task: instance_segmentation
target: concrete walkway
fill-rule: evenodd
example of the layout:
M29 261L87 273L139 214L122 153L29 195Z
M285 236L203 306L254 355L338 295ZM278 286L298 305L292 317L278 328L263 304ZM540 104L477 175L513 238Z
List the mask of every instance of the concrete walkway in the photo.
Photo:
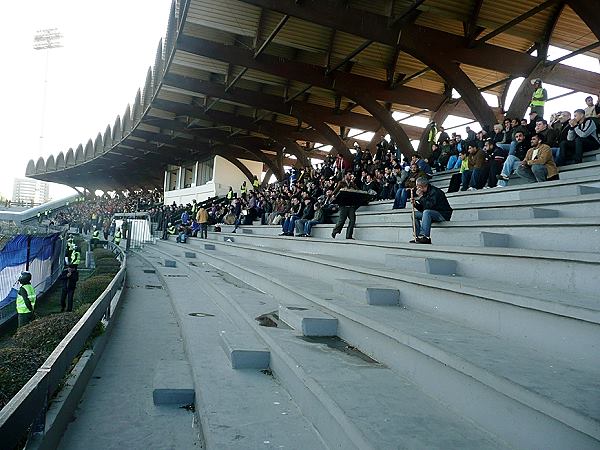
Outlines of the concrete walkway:
M127 263L128 267L126 288L120 304L121 309L104 352L85 391L72 423L68 427L58 448L66 450L123 449L191 449L202 448L201 432L195 414L176 406L154 406L152 397L154 376L158 364L162 361L178 361L185 360L181 335L169 298L155 273L143 273L148 266L134 256L130 256Z

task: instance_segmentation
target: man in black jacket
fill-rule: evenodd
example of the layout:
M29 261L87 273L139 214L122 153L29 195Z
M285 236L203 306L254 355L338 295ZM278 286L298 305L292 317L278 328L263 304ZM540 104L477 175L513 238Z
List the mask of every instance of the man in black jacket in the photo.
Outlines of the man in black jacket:
M63 283L61 294L61 312L65 311L70 312L73 310L73 300L74 294L78 280L79 276L78 271L76 265L69 265L61 274L59 278Z
M450 220L453 211L449 204L445 194L442 190L430 184L428 178L421 177L416 180L416 194L415 207L417 210L415 213L415 225L416 239L409 241L412 243L427 244L431 244L430 233L432 222L441 222Z

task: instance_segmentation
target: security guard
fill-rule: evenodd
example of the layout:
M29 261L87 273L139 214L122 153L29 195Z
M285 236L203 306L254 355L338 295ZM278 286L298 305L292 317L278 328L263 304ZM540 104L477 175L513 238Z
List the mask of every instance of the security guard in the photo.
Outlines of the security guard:
M542 79L535 79L531 81L534 87L534 91L532 95L532 99L530 105L530 112L535 112L540 119L544 117L544 109L545 103L548 99L547 91L542 86Z
M34 311L36 300L36 295L35 290L31 284L32 277L31 272L23 271L18 280L21 285L16 298L16 308L18 316L18 326L20 327L32 321L34 317Z
M170 235L175 235L176 233L176 227L171 223L168 224L167 233Z
M90 245L92 251L99 242L100 232L97 228L98 227L94 226L94 230L92 234L92 238L90 240Z
M240 192L243 199L244 198L246 197L247 189L246 181L243 181L243 182L240 188Z
M70 255L70 265L76 266L76 267L80 264L81 260L81 254L79 248L75 245Z
M41 224L42 222L42 216L41 212L38 212L37 214L37 218L38 224Z
M260 183L256 175L255 174L253 181L253 189L257 192L260 186Z
M121 229L119 228L118 227L114 234L114 244L118 246L120 245L121 237L122 239Z
M232 200L234 196L233 188L230 186L226 196L227 200Z

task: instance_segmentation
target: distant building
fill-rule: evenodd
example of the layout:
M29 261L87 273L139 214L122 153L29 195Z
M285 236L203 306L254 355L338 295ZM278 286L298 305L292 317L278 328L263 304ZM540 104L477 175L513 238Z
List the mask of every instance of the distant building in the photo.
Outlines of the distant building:
M49 195L49 183L43 181L26 178L18 178L14 180L12 203L22 203L29 204L32 202L35 204L40 204L48 202L50 198Z

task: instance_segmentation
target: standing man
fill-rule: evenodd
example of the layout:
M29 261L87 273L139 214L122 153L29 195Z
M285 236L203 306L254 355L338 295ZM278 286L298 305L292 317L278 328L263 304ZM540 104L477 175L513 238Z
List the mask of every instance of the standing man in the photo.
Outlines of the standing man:
M534 88L530 105L530 113L536 112L538 118L543 118L544 114L544 109L545 103L548 99L547 91L542 86L542 79L535 79L530 82L533 84Z
M120 242L122 238L121 227L117 228L114 234L114 236L113 241L115 245L120 246Z
M357 206L343 205L339 205L339 217L331 235L335 239L336 235L340 233L345 224L347 218L349 220L348 226L346 232L346 239L353 239L353 234L356 218L356 212ZM357 189L357 188L354 182L354 175L349 171L345 173L345 174L343 179L339 181L333 193L334 197L339 193L341 189Z
M196 215L196 220L200 226L200 237L204 239L207 239L208 220L209 220L208 213L204 207L200 207Z
M94 226L94 230L92 234L92 236L90 240L90 249L93 250L99 242L100 233L96 226Z
M25 271L21 273L18 281L21 285L16 298L16 308L18 316L18 327L25 325L33 320L35 316L34 310L36 301L36 295L35 290L31 284L32 276L30 272Z
M416 238L409 243L431 244L430 233L432 222L450 221L453 211L449 204L445 194L441 189L429 184L429 179L425 177L417 178L416 185L416 194L417 198L414 203L416 209L415 214L415 226Z
M68 266L64 269L59 278L63 282L61 294L61 312L71 312L73 309L73 300L74 294L78 280L79 276L78 271L76 265L73 264Z

